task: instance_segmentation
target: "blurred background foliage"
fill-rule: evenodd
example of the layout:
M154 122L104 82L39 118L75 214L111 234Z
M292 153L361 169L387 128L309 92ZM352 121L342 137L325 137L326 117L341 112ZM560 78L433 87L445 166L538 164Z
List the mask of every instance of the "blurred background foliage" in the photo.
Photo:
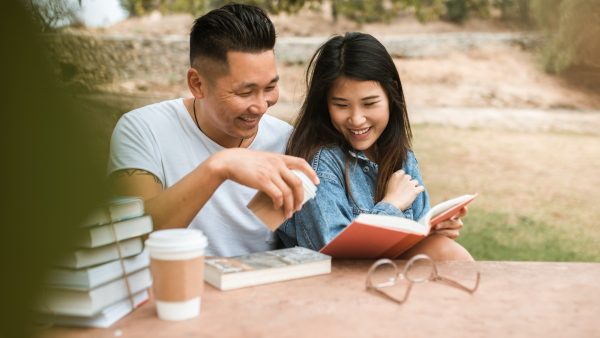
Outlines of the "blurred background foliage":
M531 9L537 25L544 34L544 43L541 50L542 62L547 72L558 73L566 70L579 71L583 69L594 70L594 73L600 72L600 0L531 0Z
M5 52L0 54L0 64L4 65L0 85L0 149L3 159L0 174L3 179L2 190L4 198L0 206L0 267L4 273L0 283L1 318L0 337L12 338L32 335L35 331L31 321L33 315L32 311L41 293L41 283L50 264L63 256L75 240L77 232L73 231L86 215L107 196L104 184L104 164L88 137L91 126L82 112L82 106L77 103L72 92L59 86L51 71L50 62L47 52L48 46L40 36L39 31L46 29L38 20L45 20L51 17L35 19L23 0L0 0L0 12L4 14L0 24L0 39ZM52 1L47 1L51 9L61 9Z
M375 22L386 21L395 16L400 12L413 12L421 21L444 20L460 23L471 17L489 18L492 10L500 11L502 19L529 22L529 0L385 0L340 0L336 1L318 0L280 0L276 1L262 0L244 0L236 2L258 5L274 15L281 12L292 14L304 8L318 9L329 6L334 20L341 15L357 22ZM198 15L231 2L227 0L120 0L121 4L131 15L138 16L146 14L157 9L163 13L186 12Z
M505 24L507 28L535 31L541 36L538 52L541 65L546 72L561 75L575 83L592 88L600 88L600 4L600 0L337 0L240 0L237 2L258 5L272 14L285 13L292 16L302 10L311 10L323 12L326 18L335 21L344 18L358 23L385 22L412 15L422 22L445 21L459 25L470 19L491 20ZM31 17L41 32L60 31L56 27L80 25L74 13L81 4L92 0L21 0L30 9ZM229 0L119 0L122 7L129 12L129 16L142 16L158 11L164 14L179 13L187 13L197 16L230 2Z
M526 29L537 30L544 34L539 55L544 68L549 73L560 73L566 71L583 73L591 71L597 75L600 70L600 1L580 0L380 0L341 0L337 1L319 0L241 0L237 2L258 5L272 14L285 13L292 15L303 9L327 11L331 14L331 20L337 20L341 16L358 23L377 22L387 22L401 14L415 15L422 22L440 20L460 24L471 18L486 19L498 19L508 24ZM131 16L142 16L157 10L164 14L177 13L188 13L197 16L230 2L226 0L120 0L121 6L128 11ZM66 0L29 0L25 2L31 10L33 21L37 23L41 32L47 32L66 23L70 25L79 25L78 19L73 13L77 4L87 0L70 1Z
M23 3L31 16L31 22L35 25L37 30L44 32L50 32L56 29L54 28L66 25L72 25L78 23L78 21L75 15L76 4L72 2L64 0L47 1L43 0L28 0L23 2Z
M421 22L440 20L461 24L470 18L486 19L497 18L506 23L527 29L540 30L544 37L540 51L540 55L544 69L551 73L560 73L566 70L581 71L600 70L600 1L580 0L386 0L343 0L337 1L315 0L249 0L240 2L258 5L274 15L283 12L293 14L304 8L319 10L328 9L333 20L343 17L359 23L374 22L386 22L402 13L414 14ZM165 13L185 12L199 15L229 2L225 0L121 0L122 6L134 16L143 15L155 10Z

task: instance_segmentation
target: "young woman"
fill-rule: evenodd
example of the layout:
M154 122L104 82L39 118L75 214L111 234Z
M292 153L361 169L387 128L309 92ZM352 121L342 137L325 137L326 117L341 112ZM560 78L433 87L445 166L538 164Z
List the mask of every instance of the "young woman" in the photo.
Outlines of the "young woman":
M318 49L310 62L307 73L308 90L287 148L287 154L301 157L309 161L319 177L320 181L316 197L308 202L279 228L278 234L285 246L298 245L318 250L330 241L361 213L393 215L417 220L429 210L429 198L421 178L417 161L411 149L411 131L399 75L391 57L383 45L371 35L360 33L348 33L343 36L335 36ZM403 254L404 259L418 253L425 253L437 260L473 260L464 248L454 241L462 224L461 219L454 219L438 225L431 235ZM466 214L466 208L460 215Z

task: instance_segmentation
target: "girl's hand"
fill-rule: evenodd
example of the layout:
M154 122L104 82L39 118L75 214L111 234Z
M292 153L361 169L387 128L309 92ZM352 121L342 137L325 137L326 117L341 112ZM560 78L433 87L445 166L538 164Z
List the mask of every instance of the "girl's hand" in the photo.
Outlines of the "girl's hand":
M465 216L468 210L467 207L463 207L460 211L458 215L446 221L440 223L436 225L434 229L431 231L430 235L434 234L441 235L445 236L452 239L456 239L460 234L460 230L463 225L461 218Z
M402 170L398 170L391 176L387 184L385 196L382 200L397 207L398 208L403 211L409 208L418 195L420 193L424 191L424 187L420 185L418 181L407 174Z

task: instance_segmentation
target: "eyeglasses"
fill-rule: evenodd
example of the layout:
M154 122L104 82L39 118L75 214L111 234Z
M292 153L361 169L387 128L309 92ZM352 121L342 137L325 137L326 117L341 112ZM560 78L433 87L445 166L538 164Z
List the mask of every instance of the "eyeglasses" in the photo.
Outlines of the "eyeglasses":
M430 281L443 282L450 286L457 288L472 294L478 289L480 278L480 272L476 273L475 285L472 287L468 287L456 281L438 274L436 265L432 258L424 254L419 254L412 257L406 264L401 273L395 262L389 259L379 259L372 265L368 271L366 281L366 290L377 292L380 295L399 304L405 303L412 289L413 284L418 283L422 283ZM384 289L395 285L402 279L407 281L408 285L403 297L398 298L388 293Z

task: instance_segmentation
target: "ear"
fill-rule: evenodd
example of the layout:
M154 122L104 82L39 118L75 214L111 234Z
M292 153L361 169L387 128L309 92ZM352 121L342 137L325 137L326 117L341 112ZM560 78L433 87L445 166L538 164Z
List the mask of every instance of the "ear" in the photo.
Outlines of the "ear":
M205 96L205 92L207 83L206 80L195 68L192 67L187 70L187 81L188 87L193 96L197 99L201 99Z

